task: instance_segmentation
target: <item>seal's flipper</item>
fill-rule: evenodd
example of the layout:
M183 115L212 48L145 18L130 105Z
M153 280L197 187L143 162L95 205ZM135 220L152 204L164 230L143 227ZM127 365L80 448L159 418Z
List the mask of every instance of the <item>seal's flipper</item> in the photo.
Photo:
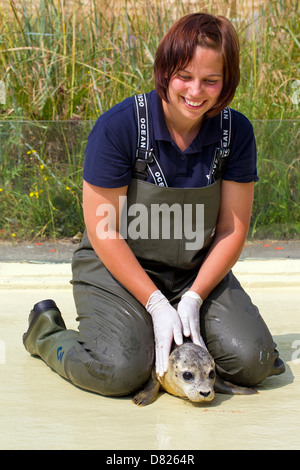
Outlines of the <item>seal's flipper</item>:
M225 381L218 376L217 375L216 380L214 386L215 391L219 393L235 395L247 395L256 394L259 392L258 391L252 388L242 387L231 383L227 381Z
M148 381L142 390L141 390L134 395L132 399L133 403L139 406L145 406L151 404L157 397L160 388L160 384L156 377L155 373L153 370L152 373Z

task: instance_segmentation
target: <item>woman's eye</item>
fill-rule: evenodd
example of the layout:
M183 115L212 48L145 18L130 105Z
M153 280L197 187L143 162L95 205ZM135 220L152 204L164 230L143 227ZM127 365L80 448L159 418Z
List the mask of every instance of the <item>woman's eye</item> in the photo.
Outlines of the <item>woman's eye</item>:
M184 81L189 80L190 77L186 75L183 75L179 74L178 77L182 80L186 80Z
M209 85L214 85L218 82L215 80L206 80L205 83Z

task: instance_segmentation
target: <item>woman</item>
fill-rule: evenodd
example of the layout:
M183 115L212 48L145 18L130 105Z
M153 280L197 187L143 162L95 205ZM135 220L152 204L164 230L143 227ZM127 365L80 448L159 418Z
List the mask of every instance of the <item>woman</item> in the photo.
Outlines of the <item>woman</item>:
M167 369L168 357L172 343L181 344L184 337L189 337L194 343L206 345L215 360L218 373L224 379L245 386L254 386L268 376L282 373L285 369L269 331L258 311L231 272L231 268L239 258L249 227L256 175L256 149L252 126L243 115L226 107L232 100L239 81L239 46L234 28L226 18L199 13L182 17L167 33L158 47L154 66L155 90L144 96L128 98L102 115L93 128L88 140L83 178L83 206L86 230L83 240L73 257L73 289L79 322L79 332L67 330L57 307L52 300L39 302L31 312L28 331L24 335L24 345L31 354L37 355L60 374L82 388L110 396L127 395L140 387L148 379L155 358L157 374L163 375ZM125 237L120 221L125 214ZM150 119L147 126L147 114L142 114L147 107Z

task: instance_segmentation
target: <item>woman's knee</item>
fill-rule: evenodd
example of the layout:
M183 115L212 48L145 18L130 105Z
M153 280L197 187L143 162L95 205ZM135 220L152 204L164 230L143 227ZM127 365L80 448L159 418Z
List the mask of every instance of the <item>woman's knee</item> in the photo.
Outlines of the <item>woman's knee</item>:
M278 354L275 348L276 346L271 335L256 306L252 303L250 298L241 287L237 280L230 274L219 285L203 305L201 312L201 331L209 349L216 362L216 367L220 376L224 379L245 386L251 386L256 385L272 373L274 362Z
M87 285L76 285L74 297L79 321L79 347L77 360L70 362L72 381L81 387L108 396L118 396L130 394L144 383L150 375L154 359L154 345L153 328L151 318L138 302L128 296L123 298L99 288Z
M89 368L94 377L102 376L103 367L106 367L105 380L100 379L103 395L126 395L131 393L140 387L148 378L151 372L154 360L154 343L152 327L148 328L138 322L132 324L119 333L117 338L115 334L113 339L108 337L104 337L100 330L93 347L95 348L89 352L92 358Z
M66 374L71 382L75 385L86 390L94 392L106 396L124 396L130 394L139 388L146 382L150 375L152 369L154 357L154 347L152 343L145 344L135 347L131 352L128 347L124 351L119 347L115 349L115 354L105 355L102 350L88 350L83 345L78 342L66 359L65 364Z
M153 366L154 358L154 352L152 348L148 348L148 350L137 352L130 357L124 357L115 364L114 365L112 373L108 381L109 387L108 392L113 392L114 394L127 395L135 391L143 385L149 378Z
M278 357L278 353L275 348L273 341L263 342L259 339L255 342L238 342L233 337L231 343L227 344L226 351L214 350L215 358L216 368L220 376L224 379L242 386L249 387L255 386L261 382L267 377L273 374L274 364Z

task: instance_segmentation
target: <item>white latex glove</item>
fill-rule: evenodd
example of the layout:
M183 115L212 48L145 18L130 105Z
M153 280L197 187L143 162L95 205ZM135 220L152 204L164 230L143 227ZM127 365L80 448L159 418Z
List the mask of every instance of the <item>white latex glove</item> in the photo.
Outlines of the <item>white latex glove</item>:
M156 371L161 377L167 371L168 365L168 360L173 339L177 345L183 344L182 327L181 321L176 310L171 305L165 296L158 290L151 294L146 305L146 310L152 317L155 341L156 357Z
M190 336L192 341L196 344L201 346L207 350L206 346L202 337L200 333L200 308L203 302L202 298L195 292L190 290L183 294L177 308L177 311L182 323L184 336L188 337Z

